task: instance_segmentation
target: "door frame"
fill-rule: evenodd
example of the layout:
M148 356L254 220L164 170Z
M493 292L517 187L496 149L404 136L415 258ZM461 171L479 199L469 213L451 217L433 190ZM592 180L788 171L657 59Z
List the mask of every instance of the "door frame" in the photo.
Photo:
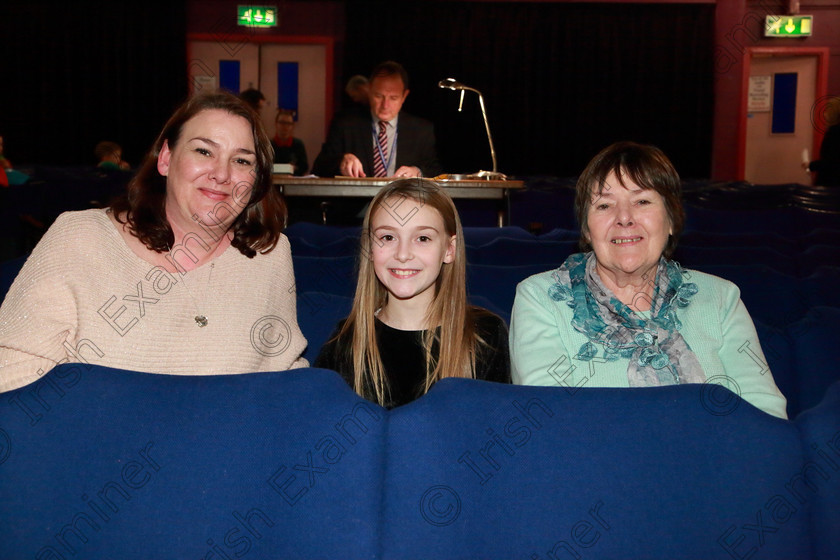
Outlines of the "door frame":
M744 57L742 67L742 79L738 129L737 180L743 181L745 177L745 170L749 80L752 60L755 55L768 55L772 57L783 56L817 56L817 62L815 92L815 100L821 99L827 95L828 73L828 66L830 50L828 47L747 47L744 51ZM817 154L824 134L818 127L813 127L813 152Z
M334 91L334 38L327 36L293 36L255 35L243 33L239 34L225 34L223 40L227 43L242 44L246 43L259 44L318 45L325 46L325 105L324 109L325 121L324 135L326 136L333 114L332 106ZM218 42L222 39L218 34L208 33L187 33L187 69L189 81L189 73L193 59L191 48L192 41L201 41Z

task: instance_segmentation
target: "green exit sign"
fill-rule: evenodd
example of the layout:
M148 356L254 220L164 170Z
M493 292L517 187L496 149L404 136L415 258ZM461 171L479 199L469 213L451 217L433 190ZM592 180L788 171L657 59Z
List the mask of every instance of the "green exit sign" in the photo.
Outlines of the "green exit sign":
M804 37L811 36L812 30L813 16L809 15L793 15L789 16L767 15L765 21L765 37Z
M237 20L238 25L253 27L277 27L277 6L249 6L239 5Z

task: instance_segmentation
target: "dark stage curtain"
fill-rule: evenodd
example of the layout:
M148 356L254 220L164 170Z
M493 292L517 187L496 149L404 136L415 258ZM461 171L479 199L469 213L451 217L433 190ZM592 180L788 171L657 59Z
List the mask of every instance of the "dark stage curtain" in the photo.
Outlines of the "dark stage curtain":
M5 153L16 166L24 164L95 164L94 147L100 140L112 140L122 145L124 159L137 166L171 112L187 96L186 55L186 3L58 1L29 0L5 3L0 12L0 133L5 138Z
M541 2L452 2L411 0L400 2L348 2L344 74L367 73L379 61L393 58L406 66L412 83L405 110L435 121L441 158L448 172L467 172L491 168L489 151L476 95L467 92L462 113L457 112L459 93L436 87L439 80L452 77L483 92L501 172L518 175L577 176L592 156L614 140L632 140L658 145L669 155L684 178L710 176L713 79L714 4L580 4Z

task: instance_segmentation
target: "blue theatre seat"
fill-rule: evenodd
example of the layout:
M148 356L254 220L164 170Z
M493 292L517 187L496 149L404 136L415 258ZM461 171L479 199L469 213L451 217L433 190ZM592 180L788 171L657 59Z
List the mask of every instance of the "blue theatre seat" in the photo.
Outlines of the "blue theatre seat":
M805 317L787 328L787 333L793 350L799 401L799 406L801 410L813 407L822 399L830 385L840 379L840 307L815 307L810 309Z
M835 307L840 308L840 290L837 289L840 284L840 266L824 266L817 268L811 275L801 280L801 287L803 295L803 300L808 308L815 307Z
M745 247L763 247L773 249L785 254L793 255L799 247L798 239L786 237L780 234L769 232L757 232L741 233L698 231L686 231L679 240L679 247L718 248Z
M287 227L283 232L290 240L297 239L305 240L315 246L320 246L335 241L340 238L349 236L358 238L360 231L360 227L353 227L329 226L305 222L298 222Z
M468 263L473 264L505 266L525 266L542 265L546 270L560 266L570 254L578 252L578 241L548 241L541 239L519 239L499 238L481 246L467 247L467 255Z
M809 306L807 296L804 292L804 280L777 271L765 265L743 263L726 265L708 264L696 267L701 271L721 277L734 283L739 287L742 300L753 319L778 328L782 328L804 316Z
M538 239L543 240L568 241L578 241L580 238L580 233L578 229L568 229L556 228L538 236Z
M329 293L348 297L352 297L355 289L356 270L356 256L330 257L293 256L293 261L295 273L295 279L297 291L308 291Z
M840 267L840 242L831 245L829 244L814 244L804 248L798 256L799 266L803 276L807 276L817 271L818 268L825 266L836 267Z
M814 557L819 559L840 558L840 533L837 529L840 525L840 484L838 480L840 473L840 463L836 460L840 452L840 381L835 381L829 388L824 397L818 405L802 413L797 419L796 423L802 434L806 460L802 467L801 473L808 475L808 480L797 480L801 497L807 501L812 500L811 532L814 537ZM809 486L803 488L803 482Z
M787 403L786 409L789 418L795 418L802 410L799 396L800 386L800 380L797 374L797 366L792 341L788 334L789 325L778 327L767 325L754 318L754 322L762 350L775 383L786 399Z
M45 558L289 558L397 559L560 558L728 559L752 555L765 559L838 558L840 551L836 530L840 499L840 392L836 385L825 401L794 422L777 419L758 410L720 386L690 385L642 389L553 388L512 386L472 380L445 379L419 400L390 412L359 399L334 372L314 369L226 376L173 376L131 372L78 364L64 364L30 386L3 395L0 413L0 555L4 559Z
M464 244L468 247L473 247L480 246L500 238L519 239L534 239L534 236L527 231L518 226L492 227L467 227L463 227L464 237Z
M297 303L298 323L308 343L304 356L312 365L315 361L321 348L335 328L340 320L347 317L352 307L353 298L324 292L311 291L297 292Z
M531 275L545 271L547 267L541 264L517 266L477 265L468 265L467 272L467 291L469 296L480 295L494 302L498 308L510 310L512 309L517 284Z
M792 276L800 276L800 273L795 253L786 254L772 248L757 246L700 247L679 245L673 256L683 267L705 271L704 267L708 265L748 265L752 266L759 265Z

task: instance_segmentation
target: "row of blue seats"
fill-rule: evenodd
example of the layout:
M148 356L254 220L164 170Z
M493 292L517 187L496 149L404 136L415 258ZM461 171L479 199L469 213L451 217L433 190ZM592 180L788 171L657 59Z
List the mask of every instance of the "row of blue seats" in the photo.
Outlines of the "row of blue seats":
M840 307L840 292L836 288L840 283L840 267L818 267L809 276L801 277L784 274L765 265L743 264L710 264L695 267L695 269L732 281L741 289L742 299L753 317L773 326L782 327L803 317L809 308L817 306ZM503 317L509 316L513 303L517 284L531 275L549 270L555 265L537 264L523 265L499 265L469 264L467 268L467 290L471 297L479 296L492 302L491 309ZM293 256L298 290L321 292L350 297L355 291L356 257L317 257Z
M694 268L732 281L740 287L742 298L754 319L772 371L778 376L780 386L789 398L791 415L816 402L826 385L826 380L840 378L834 348L840 348L840 330L834 328L836 320L817 320L826 317L834 317L840 306L840 266L817 266L806 276L787 274L765 264L754 264L752 251L741 252L742 260L727 264L699 264ZM298 312L301 326L310 343L306 356L312 361L337 321L349 312L355 286L356 250L358 246L358 228L342 229L308 225L289 228L298 293ZM519 264L520 265L468 263L468 292L472 303L488 309L509 321L517 284L529 276L555 267L558 262ZM324 257L301 254L304 241L311 247L328 247L337 241L353 245L353 249L346 256ZM0 299L4 295L25 259L21 258L0 264ZM477 232L489 237L493 232L520 235L519 241L541 243L570 243L570 241L535 241L531 235L518 228L489 229ZM819 346L812 348L800 340L799 332L808 334L810 340L821 341ZM820 368L802 366L806 356L814 356L813 363L824 365ZM492 246L504 237L485 242L485 247ZM714 261L715 250L706 250L710 261ZM506 261L515 262L515 255L511 254ZM301 232L307 233L307 240L300 237Z
M810 205L801 197L786 195L778 198L771 193L777 186L764 189L760 186L735 183L715 185L705 181L698 188L685 184L683 199L686 216L686 230L739 233L807 231L821 227L837 228L840 199L836 189L824 189L822 199L819 203L814 196ZM536 178L525 178L526 188L510 194L510 224L529 229L538 223L545 232L557 228L575 229L577 225L574 209L574 181L559 182L555 177L542 182ZM472 201L455 201L466 225L493 225L479 220L480 216L472 210Z
M742 297L753 318L771 370L788 401L788 412L792 417L818 402L831 380L840 378L836 352L840 347L840 292L836 288L840 283L840 267L825 267L806 279L798 279L759 266L719 265L706 267L704 271L731 280L741 287ZM309 343L305 356L312 362L338 321L349 313L355 284L355 257L318 258L294 256L294 262L298 292L298 317L300 325ZM471 302L494 312L509 322L516 286L522 279L546 269L540 265L506 267L487 265L469 265L468 270L468 284ZM24 260L17 259L0 265L0 298L4 295Z
M834 348L840 348L840 331L832 327L840 321L840 259L839 230L823 229L785 238L775 233L737 233L732 235L698 232L688 232L675 256L684 266L728 279L740 287L742 299L753 317L770 369L788 400L788 412L792 417L817 403L832 380L840 379ZM306 356L313 359L337 322L350 311L355 283L359 228L332 228L302 223L289 229L298 288L298 312L301 326L310 343ZM465 228L465 236L468 258L468 292L472 303L487 308L509 321L517 284L529 276L556 267L568 253L576 251L578 231L556 230L542 236L535 236L518 227L502 228ZM744 245L717 247L705 246L700 240L705 237ZM775 240L776 245L764 245Z
M725 236L710 234L689 234L682 240L673 257L686 267L700 269L708 265L761 265L791 276L806 277L812 274L821 266L840 266L840 229L815 231L803 239L785 238L774 234ZM469 264L517 266L542 265L547 269L558 265L569 255L579 251L578 231L556 230L548 235L536 237L519 228L507 227L490 233L483 228L467 228L464 235L467 258ZM359 249L359 230L350 228L338 229L332 232L314 229L322 226L307 225L299 228L296 223L287 232L295 256L330 257L355 256Z
M840 322L840 307L816 306L808 309L800 319L778 326L755 318L756 329L767 361L767 366L778 386L787 399L787 410L789 417L794 418L801 412L817 405L830 385L840 379L839 359L837 353L840 348L840 333L836 327ZM309 344L304 356L312 363L340 320L348 315L352 305L352 296L316 291L299 291L297 295L297 308L299 324ZM508 321L510 315L497 309L492 301L482 295L470 297L472 303L495 311Z
M814 307L809 309L804 317L781 328L756 320L755 324L768 366L778 386L787 399L788 416L794 418L801 412L817 405L824 396L829 386L840 378L838 351L840 347L840 336L836 327L840 322L840 307Z
M840 217L836 217L831 224L804 229L798 229L792 225L775 227L767 226L763 231L742 231L737 228L731 230L723 228L717 230L706 227L685 229L680 239L680 245L704 247L753 246L761 246L770 247L782 252L804 249L813 245L840 245ZM473 247L479 247L500 239L512 239L536 241L577 241L580 235L578 229L555 228L544 233L536 234L517 226L493 227L468 227L464 226L465 245ZM358 239L361 227L349 226L328 226L305 222L291 224L284 232L291 241L302 241L312 247L325 248L339 242L347 243L350 239ZM737 215L732 217L733 224L738 224ZM343 245L333 245L337 248Z
M546 559L840 559L840 476L840 384L833 386L822 403L789 422L771 418L716 384L671 386L636 390L583 387L572 393L558 388L523 387L463 379L444 379L418 400L390 411L363 401L332 371L310 369L242 375L172 376L65 363L34 384L6 395L0 414L0 559L214 558L283 559Z
M701 268L705 265L748 264L762 265L783 273L800 277L808 276L821 266L828 265L840 266L840 245L813 245L805 249L792 248L786 253L772 247L758 246L690 246L686 244L680 244L672 257L688 268ZM550 241L500 238L481 246L466 246L467 261L471 264L494 265L522 265L541 264L548 268L559 265L569 255L580 251L577 241Z

